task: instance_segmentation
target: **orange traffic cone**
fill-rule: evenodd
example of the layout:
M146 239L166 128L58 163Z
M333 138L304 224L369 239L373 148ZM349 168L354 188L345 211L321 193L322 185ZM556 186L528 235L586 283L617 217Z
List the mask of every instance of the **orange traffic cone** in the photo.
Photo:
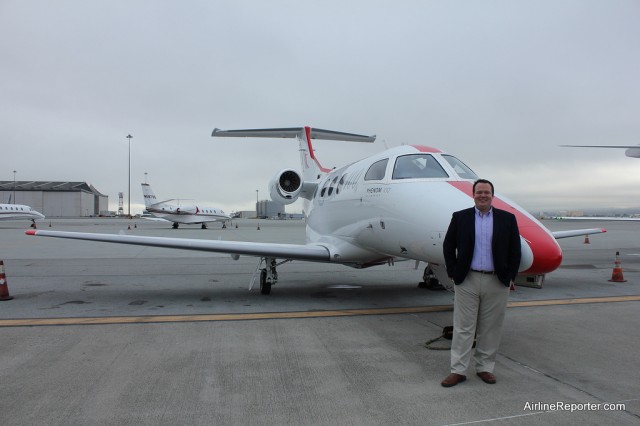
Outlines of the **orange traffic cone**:
M590 244L589 237L590 236L586 235L585 236L584 244Z
M619 258L619 252L616 252L616 255L613 269L612 274L612 278L608 281L611 282L626 282L625 278L624 280L621 264L621 262Z
M9 293L7 281L5 276L4 267L4 263L1 259L0 262L0 301L4 301L13 299L13 297L9 295Z

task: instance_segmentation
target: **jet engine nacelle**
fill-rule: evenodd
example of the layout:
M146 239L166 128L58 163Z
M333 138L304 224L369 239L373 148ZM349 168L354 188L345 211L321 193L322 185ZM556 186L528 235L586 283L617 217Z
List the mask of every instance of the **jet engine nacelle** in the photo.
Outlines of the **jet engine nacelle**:
M273 177L269 183L269 188L271 199L275 202L286 204L290 204L296 201L300 194L303 184L302 177L296 171L289 169L285 169Z
M177 207L173 213L178 214L189 214L193 215L198 213L198 208L195 206L185 206L183 207Z
M640 158L640 148L630 148L625 151L625 155L629 157L638 158Z

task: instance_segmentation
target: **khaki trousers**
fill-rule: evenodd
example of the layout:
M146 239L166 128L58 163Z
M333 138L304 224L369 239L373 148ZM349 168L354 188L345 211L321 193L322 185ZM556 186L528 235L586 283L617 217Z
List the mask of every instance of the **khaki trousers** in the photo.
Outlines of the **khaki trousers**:
M464 375L469 367L472 354L474 335L476 336L476 347L473 356L477 372L493 372L496 357L500 341L509 292L509 288L499 281L496 275L483 274L470 271L463 282L455 286L454 311L454 327L451 351L451 372Z

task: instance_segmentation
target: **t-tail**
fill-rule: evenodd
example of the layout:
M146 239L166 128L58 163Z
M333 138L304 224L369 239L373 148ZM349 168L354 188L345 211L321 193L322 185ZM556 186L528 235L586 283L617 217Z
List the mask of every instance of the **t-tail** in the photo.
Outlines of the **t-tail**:
M310 182L317 181L321 175L330 171L330 169L324 168L317 159L314 152L311 139L332 140L355 142L367 142L371 143L375 141L376 135L370 136L314 128L305 125L305 127L287 128L252 129L240 130L222 130L217 128L212 131L212 137L219 137L288 138L297 138L299 146L301 165L304 180Z
M145 207L149 207L153 205L158 203L157 199L149 184L145 183L142 183L142 190L144 198Z

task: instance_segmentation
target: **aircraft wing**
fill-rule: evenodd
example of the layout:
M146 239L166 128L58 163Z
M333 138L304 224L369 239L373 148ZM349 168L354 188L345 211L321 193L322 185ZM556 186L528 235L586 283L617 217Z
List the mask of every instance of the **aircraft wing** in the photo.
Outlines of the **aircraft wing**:
M590 221L588 220L595 221L640 221L640 217L595 217L584 216L572 217L560 216L553 219L560 220L581 220Z
M603 233L607 231L602 228L593 228L589 229L582 229L563 231L556 231L551 234L557 239L572 237L587 235L592 234Z
M636 148L640 148L640 145L560 145L558 146L565 147L576 147L597 148L618 148L627 149Z
M593 148L611 148L626 149L625 154L627 157L640 158L640 145L559 145L562 147L570 147Z
M329 249L319 245L305 245L251 242L174 238L108 234L36 230L27 230L26 235L85 240L114 243L157 247L203 251L275 258L311 261L326 262L330 261Z
M172 222L168 220L163 218L157 217L155 217L143 216L142 219L150 221L155 221L168 222Z

